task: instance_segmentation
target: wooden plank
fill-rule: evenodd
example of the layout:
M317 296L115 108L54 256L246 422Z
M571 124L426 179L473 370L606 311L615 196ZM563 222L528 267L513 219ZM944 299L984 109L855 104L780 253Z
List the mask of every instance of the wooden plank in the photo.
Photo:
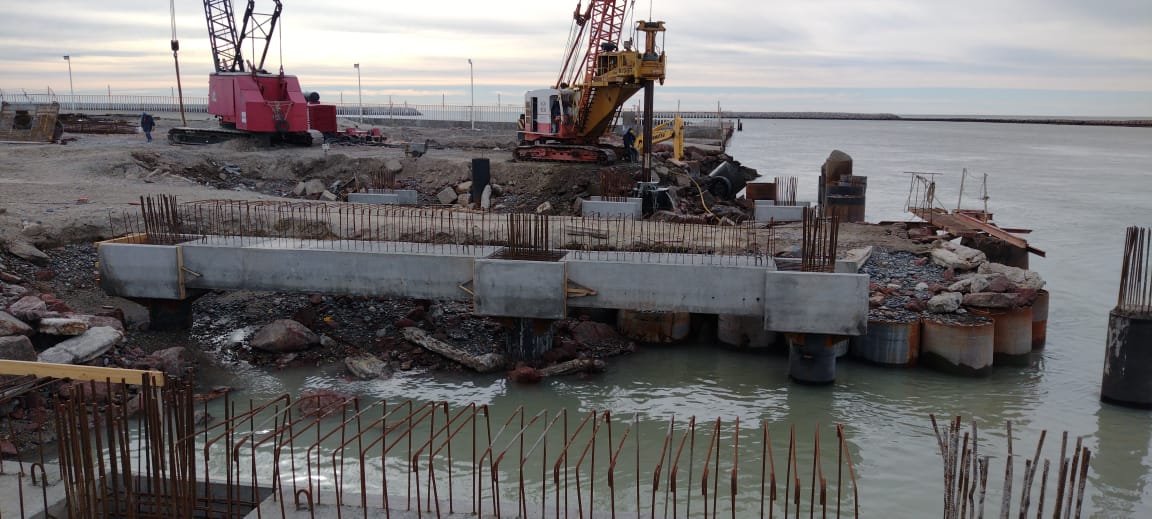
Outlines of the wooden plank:
M138 370L118 368L20 361L2 360L0 364L0 375L12 375L21 376L25 375L86 381L102 382L109 379L117 383L123 382L132 385L141 385L144 376L150 376L152 386L165 386L165 377L163 372L151 370Z

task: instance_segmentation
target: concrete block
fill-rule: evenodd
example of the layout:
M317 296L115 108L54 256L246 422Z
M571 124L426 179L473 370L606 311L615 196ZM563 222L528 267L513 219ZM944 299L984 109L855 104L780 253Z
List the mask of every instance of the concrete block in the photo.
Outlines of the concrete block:
M437 194L437 197L441 204L447 205L455 202L458 196L453 186L448 186L450 187L446 187Z
M418 193L414 190L370 190L365 193L348 193L348 202L381 205L417 205L418 201Z
M547 319L563 319L566 314L566 262L560 262L488 259L476 259L475 264L474 284L475 298L475 314L481 315Z
M855 336L864 334L867 330L868 296L869 276L862 274L849 274L769 271L765 273L764 312L764 329L781 332L818 333Z
M639 261L640 254L622 253L619 261L568 259L568 279L572 282L596 291L596 295L580 298L572 302L582 307L601 308L622 308L636 310L711 313L761 316L763 311L762 292L757 287L764 287L764 274L769 271L763 266L720 265L666 264Z
M177 257L179 253L176 246L111 243L104 243L98 247L98 257L101 287L110 296L169 299L180 299L184 296L181 288Z
M775 205L775 201L755 200L754 217L755 221L767 221L771 220L780 221L799 221L803 219L803 212L810 204L810 202L797 202L795 206L783 206Z
M607 200L599 196L591 196L581 202L581 217L587 217L594 216L638 220L643 220L642 199L630 197L622 200Z

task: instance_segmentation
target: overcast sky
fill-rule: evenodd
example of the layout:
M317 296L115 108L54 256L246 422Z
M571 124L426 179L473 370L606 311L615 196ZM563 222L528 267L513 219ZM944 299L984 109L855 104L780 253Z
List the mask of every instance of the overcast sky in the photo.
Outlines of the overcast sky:
M657 107L734 110L887 112L903 114L963 114L1152 116L1152 0L637 0L634 18L666 21L667 82L657 89ZM357 79L353 64L361 63L364 102L441 103L469 103L469 57L474 61L476 104L517 103L526 89L549 86L557 77L571 25L575 0L429 0L419 1L286 0L276 40L282 39L284 69L328 101L356 102ZM75 93L167 94L175 84L168 2L153 0L2 0L0 34L0 88L68 92L68 67L62 56L70 54ZM212 66L202 1L176 0L181 72L186 95L205 95ZM271 51L265 68L276 71L281 64L279 43ZM257 0L258 10L272 6L272 0ZM247 1L234 0L238 13Z

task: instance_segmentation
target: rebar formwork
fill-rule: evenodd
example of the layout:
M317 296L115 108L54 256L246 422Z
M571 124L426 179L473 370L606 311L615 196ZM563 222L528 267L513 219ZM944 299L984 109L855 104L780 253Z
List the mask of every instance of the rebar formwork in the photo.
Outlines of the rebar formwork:
M571 517L614 516L618 512L655 517L783 517L805 515L859 517L854 465L842 426L835 426L835 461L821 451L820 427L814 433L811 458L800 459L796 427L761 422L749 430L740 420L669 419L663 433L643 432L636 417L622 420L605 410L532 413L520 406L503 420L495 419L486 405L453 406L447 402L366 402L328 392L294 399L285 395L263 404L234 402L198 403L189 386L143 387L134 396L121 386L97 393L83 385L74 386L56 406L60 446L60 476L66 486L68 514L74 519L104 517L146 518L243 517L255 511L257 517L373 516L436 517L460 513L481 517ZM773 446L770 430L785 428L789 437ZM206 424L209 411L224 415Z
M803 237L801 248L801 272L834 272L839 228L839 217L835 215L829 216L824 216L822 210L815 208L805 208L802 221Z
M1116 310L1135 316L1152 317L1152 233L1149 229L1132 226L1127 229L1121 272L1121 279Z
M294 249L305 247L357 251L421 251L476 255L482 247L505 248L515 256L520 251L531 257L539 251L550 259L561 253L577 259L713 265L769 265L768 251L773 248L774 230L753 225L725 226L649 221L602 217L554 217L526 214L497 214L487 212L314 201L210 200L177 203L173 196L142 198L139 212L119 211L109 212L109 225L113 236L130 236L141 243L168 245L195 242L234 246Z

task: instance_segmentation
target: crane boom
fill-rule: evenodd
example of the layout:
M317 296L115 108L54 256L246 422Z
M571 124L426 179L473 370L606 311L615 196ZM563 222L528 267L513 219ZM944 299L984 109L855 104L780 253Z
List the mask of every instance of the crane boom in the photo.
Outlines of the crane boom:
M275 7L272 13L255 13L255 0L249 0L242 20L240 30L236 30L234 14L231 0L204 0L204 8L216 72L246 72L246 63L243 56L242 47L245 39L249 36L263 40L264 44L259 60L255 64L247 63L256 71L262 70L282 8L281 0L274 0Z

